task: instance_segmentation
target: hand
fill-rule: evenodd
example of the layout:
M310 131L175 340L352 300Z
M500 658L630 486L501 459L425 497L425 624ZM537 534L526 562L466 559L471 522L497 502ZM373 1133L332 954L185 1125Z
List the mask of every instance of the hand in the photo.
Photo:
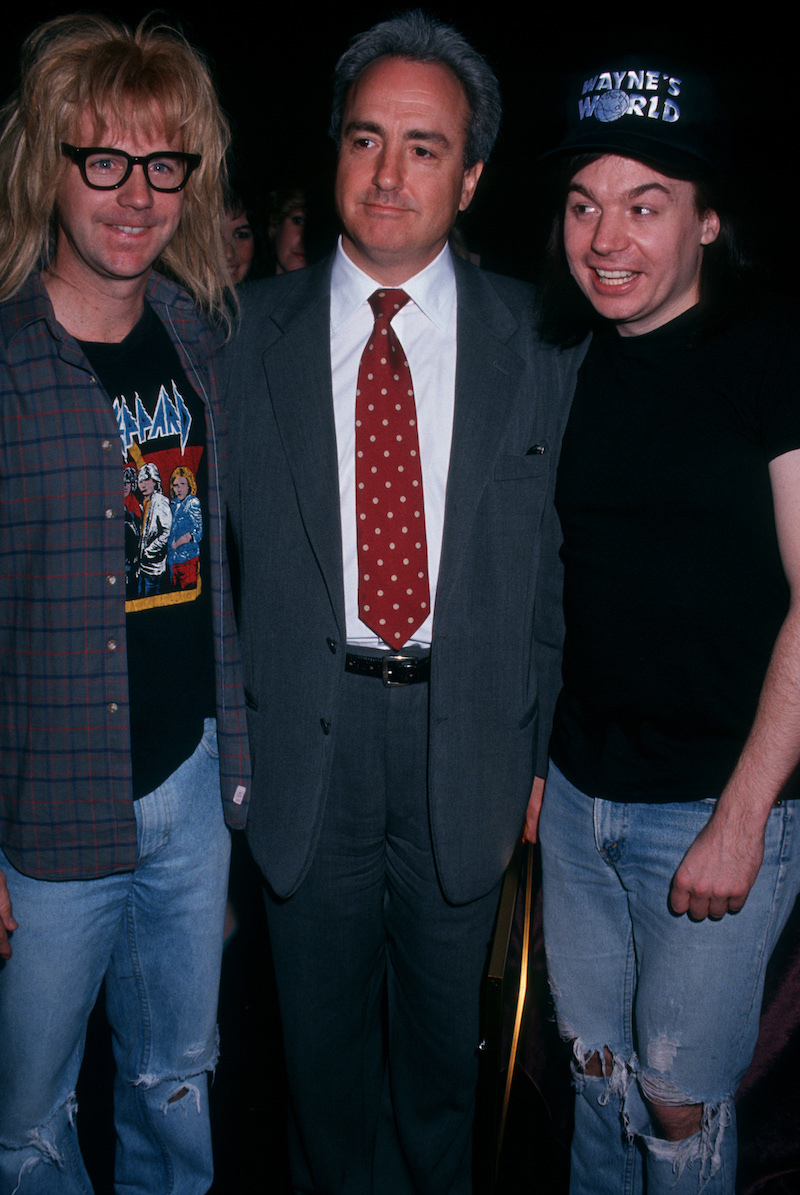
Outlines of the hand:
M533 843L538 842L538 823L541 810L545 786L545 780L537 776L534 780L531 793L526 811L525 824L523 834L523 841Z
M764 833L747 823L719 815L719 807L687 851L672 880L669 900L673 911L680 915L687 912L692 919L699 921L707 918L720 919L727 913L737 913L744 905L757 876L764 855Z
M0 872L0 958L5 959L10 958L12 953L8 934L19 927L12 914L12 907L4 873Z

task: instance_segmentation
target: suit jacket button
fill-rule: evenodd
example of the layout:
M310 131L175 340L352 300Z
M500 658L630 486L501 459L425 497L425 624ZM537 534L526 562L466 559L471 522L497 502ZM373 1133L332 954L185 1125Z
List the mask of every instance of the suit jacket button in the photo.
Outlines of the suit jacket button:
M326 637L326 642L330 650L334 654L336 654L337 648L337 642L330 637Z
M320 722L324 734L327 735L330 733L331 723L321 717Z

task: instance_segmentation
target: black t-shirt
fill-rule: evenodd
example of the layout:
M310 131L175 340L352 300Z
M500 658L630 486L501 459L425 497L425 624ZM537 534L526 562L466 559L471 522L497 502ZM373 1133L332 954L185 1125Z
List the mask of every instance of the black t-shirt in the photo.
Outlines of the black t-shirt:
M202 735L204 717L214 716L215 703L208 544L208 482L204 405L188 381L175 349L151 306L147 305L141 319L122 343L80 343L112 402L122 442L120 485L124 494L126 593L126 625L133 789L136 799L154 790L192 754Z
M720 795L750 730L774 641L788 608L788 588L778 552L768 467L771 459L800 447L800 409L796 377L796 320L775 304L765 304L721 333L704 338L697 308L649 334L623 338L611 327L596 335L581 369L558 472L556 501L564 535L566 633L563 690L558 702L552 745L554 762L577 787L593 796L626 801L680 801Z

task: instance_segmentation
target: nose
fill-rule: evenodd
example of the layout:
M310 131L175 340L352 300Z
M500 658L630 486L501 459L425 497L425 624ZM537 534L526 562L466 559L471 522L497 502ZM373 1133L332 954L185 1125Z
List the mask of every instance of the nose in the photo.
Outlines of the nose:
M141 162L134 166L130 176L117 192L118 200L123 206L129 206L142 209L152 206L154 193L147 181L144 166Z
M607 255L624 250L627 246L629 239L623 215L613 212L603 211L595 225L592 243L592 248L598 255Z
M384 145L378 156L373 177L373 183L380 191L391 191L399 189L402 185L403 177L401 152L388 145Z
M236 262L237 259L233 244L228 237L224 237L223 240L224 250L226 261L229 267L233 266Z

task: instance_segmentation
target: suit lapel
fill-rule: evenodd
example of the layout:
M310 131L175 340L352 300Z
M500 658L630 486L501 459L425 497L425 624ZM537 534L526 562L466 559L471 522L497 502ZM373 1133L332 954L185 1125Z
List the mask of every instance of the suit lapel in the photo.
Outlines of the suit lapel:
M292 475L305 529L325 580L341 634L345 633L338 467L330 363L330 264L305 271L286 304L272 314L278 333L262 357L276 422Z
M451 593L483 490L491 477L499 445L526 365L507 343L518 327L517 321L478 271L454 259L458 287L456 385L453 435L447 485L444 532L435 608L437 617Z

